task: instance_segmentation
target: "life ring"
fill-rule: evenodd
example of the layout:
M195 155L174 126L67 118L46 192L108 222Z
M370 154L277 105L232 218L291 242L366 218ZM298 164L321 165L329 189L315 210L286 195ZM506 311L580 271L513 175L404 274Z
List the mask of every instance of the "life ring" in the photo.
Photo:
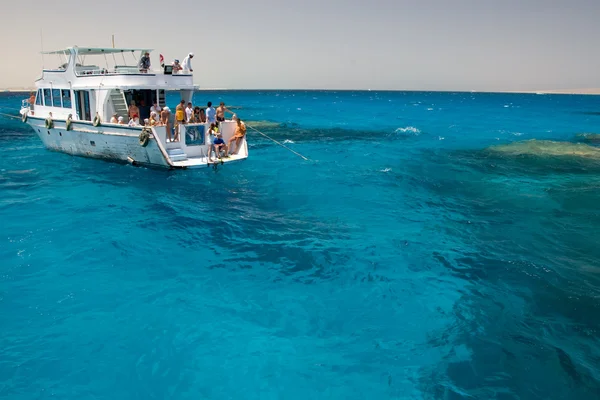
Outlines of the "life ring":
M146 147L148 144L150 136L151 131L147 128L143 128L143 129L139 136L139 143L142 147Z
M98 126L101 124L101 119L99 115L97 113L93 120L93 126L97 127Z
M23 123L25 123L27 121L28 117L27 112L23 112L21 118Z
M72 126L72 119L69 115L69 117L66 121L66 130L69 131L71 130Z
M45 127L48 129L52 129L54 125L53 121L51 117L48 117L45 121Z

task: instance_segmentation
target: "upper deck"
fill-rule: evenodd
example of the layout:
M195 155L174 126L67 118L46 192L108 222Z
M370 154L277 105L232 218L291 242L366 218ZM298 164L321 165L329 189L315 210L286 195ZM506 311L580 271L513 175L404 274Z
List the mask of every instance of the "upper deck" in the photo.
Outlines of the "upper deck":
M152 65L147 69L141 68L140 61L143 55L153 51L149 49L129 48L87 48L71 47L63 50L46 52L42 54L58 56L57 68L50 69L43 69L42 75L36 82L36 87L42 87L50 85L63 85L69 83L72 88L83 89L113 88L128 89L138 89L193 90L193 76L190 72L180 71L173 73L170 64L156 68Z

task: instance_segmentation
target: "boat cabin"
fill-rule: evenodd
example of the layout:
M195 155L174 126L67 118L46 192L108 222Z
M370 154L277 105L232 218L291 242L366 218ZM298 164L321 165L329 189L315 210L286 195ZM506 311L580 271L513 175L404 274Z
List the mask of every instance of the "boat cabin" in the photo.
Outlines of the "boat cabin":
M140 111L140 121L150 116L150 108L155 100L161 108L165 106L165 90L179 90L183 100L191 101L194 88L192 74L180 71L173 73L170 65L157 68L141 69L140 60L144 54L153 51L149 49L84 48L72 47L64 50L43 53L58 57L57 67L52 69L43 69L42 75L36 82L37 91L32 109L33 115L47 117L51 112L53 118L66 119L70 114L74 121L92 121L98 115L103 122L108 122L113 114L121 115L127 123L129 106L135 102Z

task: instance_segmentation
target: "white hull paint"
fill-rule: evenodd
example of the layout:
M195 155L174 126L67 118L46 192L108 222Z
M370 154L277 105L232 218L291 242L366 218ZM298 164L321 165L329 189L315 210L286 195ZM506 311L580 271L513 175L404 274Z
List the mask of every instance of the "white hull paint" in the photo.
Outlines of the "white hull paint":
M52 129L45 128L45 120L29 117L27 123L31 126L48 149L74 155L120 162L134 162L135 164L167 168L175 167L161 151L157 142L153 137L144 148L139 142L139 136L142 128L118 127L107 127L103 126L95 127L91 124L73 121L71 130L67 131L65 121L55 121Z
M146 146L140 145L139 136L142 131L142 127L133 127L110 124L95 126L90 122L78 121L72 121L71 130L66 130L66 121L54 120L54 125L51 129L45 127L45 120L38 117L29 116L27 122L48 149L72 155L160 168L177 169L199 168L239 161L248 158L248 147L244 138L241 147L237 154L225 159L209 161L206 157L208 146L187 146L183 143L175 142L166 142L164 126L151 128L152 134ZM231 137L235 128L235 122L229 121L221 123L224 139ZM179 150L186 156L182 159L172 159L169 155L172 150ZM182 136L185 136L185 127L182 127Z

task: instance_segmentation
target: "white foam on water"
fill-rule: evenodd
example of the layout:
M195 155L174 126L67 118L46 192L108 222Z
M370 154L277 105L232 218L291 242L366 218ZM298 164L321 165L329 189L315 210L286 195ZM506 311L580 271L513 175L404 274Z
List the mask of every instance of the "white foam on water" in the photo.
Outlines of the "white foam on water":
M287 139L282 142L285 144L294 144L295 142L291 140Z
M386 168L382 170L379 171L382 172L389 172L393 170L390 168Z
M445 137L443 137L439 136L438 138L441 142L441 140L445 140Z
M416 135L420 134L421 132L419 129L411 126L406 127L397 128L394 133L412 133Z
M434 109L432 108L427 108L428 111L432 111Z

